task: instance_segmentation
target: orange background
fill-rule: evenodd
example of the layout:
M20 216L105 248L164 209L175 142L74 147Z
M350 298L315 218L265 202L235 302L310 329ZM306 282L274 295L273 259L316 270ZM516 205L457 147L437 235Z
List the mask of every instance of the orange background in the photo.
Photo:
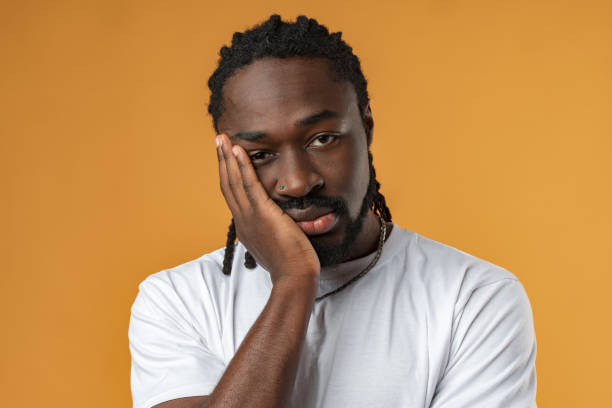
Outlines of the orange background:
M309 1L302 7L267 0L254 2L154 1L4 1L0 10L0 92L2 260L0 405L130 407L127 326L138 283L151 273L189 260L223 245L229 216L219 192L211 122L205 111L208 98L207 79L216 65L218 48L230 41L232 32L242 30L276 12L288 19L304 12L343 34L361 58L369 83L375 120L374 153L376 167L396 223L506 267L522 279L532 303L538 340L538 402L541 407L598 407L608 403L610 352L612 189L612 2L583 1Z

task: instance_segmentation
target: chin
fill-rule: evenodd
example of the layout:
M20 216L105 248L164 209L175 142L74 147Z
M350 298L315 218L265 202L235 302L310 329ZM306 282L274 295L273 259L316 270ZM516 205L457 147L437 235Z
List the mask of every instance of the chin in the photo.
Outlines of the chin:
M335 247L341 245L344 241L344 237L337 234L333 234L329 233L327 234L308 236L307 237L315 249L320 248L331 247Z
M349 248L341 244L337 245L323 245L319 246L312 244L318 256L321 267L325 267L338 264L345 261L348 257L350 253Z
M320 263L322 267L333 265L343 262L349 257L351 249L361 231L362 223L362 218L352 222L344 217L336 226L333 230L325 234L308 237L316 252L319 258Z

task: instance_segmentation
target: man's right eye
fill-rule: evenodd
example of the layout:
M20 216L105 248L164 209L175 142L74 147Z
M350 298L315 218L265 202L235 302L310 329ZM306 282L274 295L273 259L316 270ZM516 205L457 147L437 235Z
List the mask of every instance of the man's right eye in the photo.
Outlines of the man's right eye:
M248 155L253 163L261 162L269 158L271 153L267 152L259 151L261 152L255 152Z

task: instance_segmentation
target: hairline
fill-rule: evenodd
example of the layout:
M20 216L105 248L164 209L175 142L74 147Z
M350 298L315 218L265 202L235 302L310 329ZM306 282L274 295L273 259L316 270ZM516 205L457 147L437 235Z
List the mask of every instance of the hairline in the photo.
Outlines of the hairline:
M216 119L213 116L213 127L215 132L219 133L218 123L224 112L225 89L230 80L240 73L259 61L272 60L290 60L294 59L309 60L321 60L325 62L328 68L328 74L331 81L340 83L342 82L347 83L350 85L361 117L363 117L363 111L367 105L365 106L360 106L359 97L356 86L349 78L342 78L340 74L334 69L334 60L325 56L304 56L297 55L285 57L266 56L255 58L247 64L237 68L228 76L226 77L222 87L220 88L219 113Z

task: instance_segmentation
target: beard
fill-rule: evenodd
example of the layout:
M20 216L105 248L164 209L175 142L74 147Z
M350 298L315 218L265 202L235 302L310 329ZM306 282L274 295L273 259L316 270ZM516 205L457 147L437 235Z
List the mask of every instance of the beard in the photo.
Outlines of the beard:
M316 236L308 237L318 256L322 267L335 265L344 261L349 257L351 248L357 239L363 228L363 222L368 211L369 207L364 196L360 211L355 219L350 219L344 230L343 239L339 244L327 244L323 242Z
M323 238L316 236L307 236L318 256L321 267L335 265L346 260L350 254L350 250L361 232L363 227L363 222L374 201L377 191L372 170L370 168L370 177L368 187L358 214L353 220L350 216L347 202L343 199L339 197L323 196L307 196L288 200L288 201L275 201L282 210L293 208L301 209L312 206L329 208L334 212L337 217L349 219L344 231L343 238L341 242L335 244L325 243Z

